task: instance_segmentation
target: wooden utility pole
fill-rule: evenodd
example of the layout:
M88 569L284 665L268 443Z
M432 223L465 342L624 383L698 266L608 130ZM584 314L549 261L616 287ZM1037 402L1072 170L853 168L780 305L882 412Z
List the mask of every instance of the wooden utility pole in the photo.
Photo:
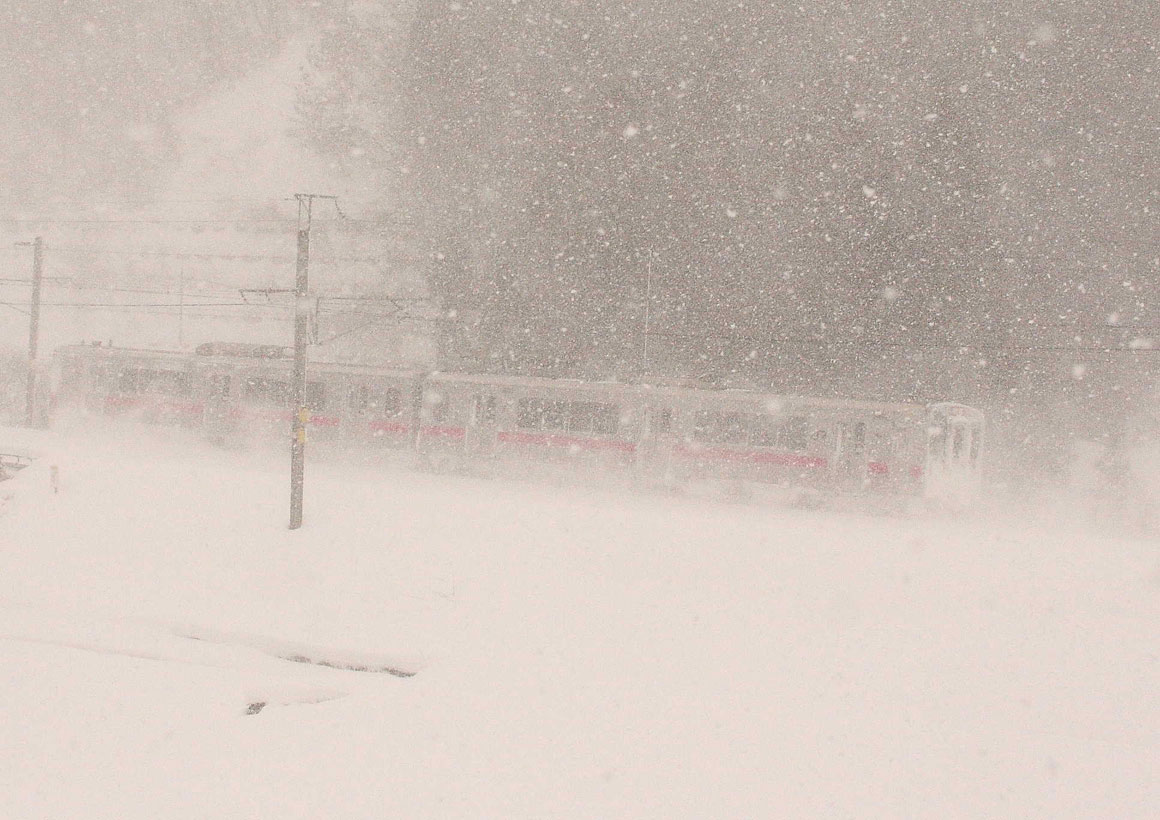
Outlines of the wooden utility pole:
M643 367L642 378L649 379L649 343L652 290L652 262L654 254L651 245L648 250L649 255L646 270L646 296L644 313L643 352Z
M33 268L30 307L29 357L27 379L26 416L26 427L39 427L36 410L37 406L36 396L37 390L37 363L40 309L43 261L43 242L41 237L36 237L33 242Z
M296 529L302 526L306 431L309 415L306 399L307 348L310 338L314 305L309 296L308 279L312 206L314 199L328 199L334 201L337 209L337 196L310 194L295 194L298 206L297 259L294 313L295 317L294 362L292 384L291 500L289 529Z
M184 350L184 293L185 267L181 265L179 277L179 308L178 347L179 350Z
M305 399L306 387L306 361L309 321L309 315L306 309L308 304L308 277L311 211L312 201L309 195L296 195L299 206L299 225L297 233L297 262L296 266L294 360L292 387L291 497L289 529L296 529L302 526L307 409Z

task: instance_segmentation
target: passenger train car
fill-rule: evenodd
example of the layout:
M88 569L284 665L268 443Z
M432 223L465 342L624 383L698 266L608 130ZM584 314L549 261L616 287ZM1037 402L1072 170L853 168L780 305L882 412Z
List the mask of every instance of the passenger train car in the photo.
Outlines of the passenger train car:
M311 440L373 452L378 448L412 453L424 465L468 471L622 476L636 483L677 487L705 481L733 489L773 488L814 500L841 495L934 499L961 507L978 493L985 419L979 410L952 402L926 406L784 396L755 392L380 368L359 365L311 362L306 393ZM291 417L291 350L282 347L211 343L199 346L194 354L84 344L57 350L57 408L75 407L93 413L188 425L217 440L238 436L288 434Z

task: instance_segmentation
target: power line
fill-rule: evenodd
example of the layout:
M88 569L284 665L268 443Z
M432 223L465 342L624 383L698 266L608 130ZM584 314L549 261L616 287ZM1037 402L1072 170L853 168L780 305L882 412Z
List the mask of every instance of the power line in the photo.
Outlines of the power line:
M651 332L652 337L694 341L723 340L739 340L772 347L779 345L805 345L819 348L836 346L914 350L948 350L970 353L1035 352L1157 354L1160 349L1148 346L1037 345L1029 344L1020 345L999 343L909 342L874 339L854 339L844 338L814 339L799 337L765 338L742 335L714 334L690 334ZM191 303L161 302L110 303L106 302L41 302L44 307L88 309L194 309L236 307L262 308L284 310L285 304L241 302L213 302ZM362 328L390 320L420 322L437 321L430 317L413 316L397 311L383 314L345 309L332 314L371 317L366 323L341 333L346 335ZM21 309L17 303L0 302L0 306ZM231 318L238 318L229 314L222 314Z
M65 289L119 293L162 295L182 295L186 298L223 298L228 294L232 296L240 291L259 291L267 295L279 295L275 289L263 288L241 288L216 280L196 280L209 282L221 288L210 292L190 290L131 288L91 284L77 283L69 277L55 277L53 281L68 284L56 285ZM360 303L371 305L394 305L399 309L414 304L419 304L430 301L424 298L412 297L372 296L336 296L318 295L318 300L326 302ZM31 280L11 278L0 278L0 287L7 285L31 286ZM246 302L256 306L270 303Z
M282 225L288 227L296 225L296 220L292 217L254 218L202 218L198 219L182 218L110 218L8 217L0 215L0 226L7 224L41 225L62 224L89 224L126 225L145 224L234 225L253 224ZM345 217L326 222L331 227L338 225L401 226L415 226L413 221L390 218L356 218Z
M94 200L65 199L31 200L10 199L6 198L0 199L0 204L40 207L51 207L62 205L84 206L89 207L98 206L140 204L148 205L169 204L226 204L238 202L263 203L293 202L293 198L283 197L220 197L216 198L164 199L134 198Z
M216 253L169 251L124 250L53 244L53 251L81 255L132 256L189 259L219 259L237 261L256 261L290 262L295 261L295 257L283 254ZM328 264L340 262L369 263L377 263L389 261L400 261L396 258L385 256L322 256L321 261ZM16 249L0 248L4 252L14 253ZM421 260L411 259L406 261L415 262Z
M279 305L243 302L183 303L175 302L171 303L151 302L123 303L93 303L71 302L41 302L42 306L51 307L86 308L109 308L113 309L130 308L170 307L174 308L231 307L272 308L284 309L285 305ZM0 305L15 306L16 303L6 302L0 302Z
M853 347L900 349L911 350L950 350L964 352L1000 353L1005 352L1058 352L1081 353L1087 352L1106 353L1160 353L1160 349L1148 346L1037 345L1029 344L1020 345L996 343L914 342L859 338L816 338L794 337L767 338L738 334L688 334L668 332L650 332L650 336L671 339L703 342L711 340L733 340L774 347L778 345L804 345L818 348Z
M70 289L123 293L162 295L181 295L187 298L223 298L228 294L232 296L237 289L229 288L212 293L184 290L164 290L133 288L127 288L79 284L69 284Z
M197 291L162 290L141 288L129 288L84 284L79 284L71 283L59 287L70 290L97 291L101 292L164 295L182 295L186 298L223 298L227 295L231 296L236 293L237 289L229 288L211 292ZM0 283L9 284L29 285L29 281L21 280L8 280L0 279ZM68 281L66 278L60 281Z
M283 224L289 226L294 224L293 218L280 217L276 218L194 219L166 218L70 218L48 217L33 218L29 217L0 217L0 224L33 224L37 225L52 224L214 224L236 225L241 224Z

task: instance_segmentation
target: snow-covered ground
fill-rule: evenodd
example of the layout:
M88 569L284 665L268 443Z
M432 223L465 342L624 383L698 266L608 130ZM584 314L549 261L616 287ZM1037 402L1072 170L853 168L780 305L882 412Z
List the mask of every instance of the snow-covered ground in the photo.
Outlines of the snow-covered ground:
M0 427L0 444L41 450L38 465L0 487L0 815L5 818L704 817L1156 817L1160 801L1160 557L1155 542L1117 540L1030 519L903 519L788 510L588 489L562 489L327 463L309 465L305 528L287 531L287 470L282 457L215 450L165 431L126 435L32 434ZM59 465L59 493L49 490L49 464Z

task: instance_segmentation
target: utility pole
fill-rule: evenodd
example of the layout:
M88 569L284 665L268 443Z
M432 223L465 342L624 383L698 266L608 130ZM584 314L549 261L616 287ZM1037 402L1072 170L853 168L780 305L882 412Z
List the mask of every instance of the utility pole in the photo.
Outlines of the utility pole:
M295 315L294 363L291 389L292 401L291 482L290 529L298 529L302 525L306 433L309 411L306 405L306 383L307 353L314 305L309 296L308 278L312 205L314 199L328 199L334 201L337 210L337 197L313 194L295 194L298 205L297 257L294 315Z
M29 359L27 379L26 416L26 427L39 427L36 411L38 337L43 263L43 239L37 236L32 243L33 251L33 272L30 308Z
M184 350L184 291L185 267L181 265L179 277L179 325L178 330L179 344L178 346L179 350Z
M642 376L647 379L649 374L649 348L650 318L652 295L652 270L653 250L650 245L648 261L646 268L646 295L644 315L643 364L643 371Z

